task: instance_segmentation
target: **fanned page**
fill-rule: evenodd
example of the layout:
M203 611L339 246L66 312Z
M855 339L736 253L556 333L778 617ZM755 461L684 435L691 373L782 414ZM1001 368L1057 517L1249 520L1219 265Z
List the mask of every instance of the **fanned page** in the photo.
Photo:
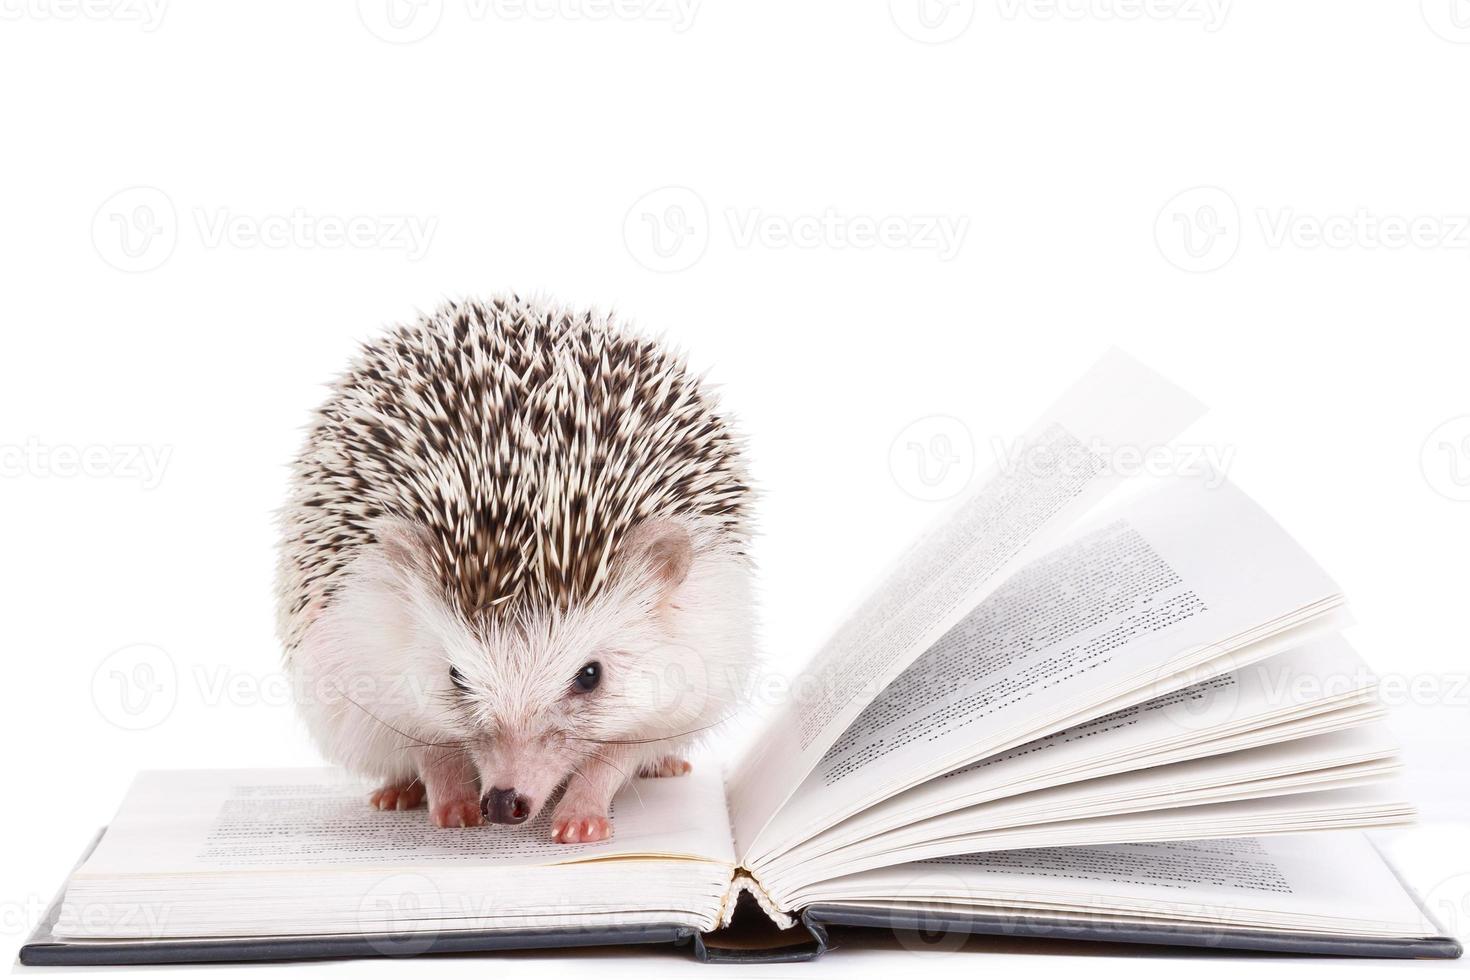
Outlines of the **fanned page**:
M851 873L913 861L1013 848L1167 840L1284 832L1292 829L1401 824L1411 813L1405 805L1351 791L1389 779L1400 771L1396 743L1384 726L1370 727L1289 741L1281 744L1043 789L939 816L826 853L781 872L762 874L761 882L779 909L805 905L804 889Z
M902 865L836 879L811 889L805 898L812 903L960 911L1084 921L1099 930L1132 922L1192 924L1208 929L1416 939L1440 934L1370 843L1358 832L1069 848L1045 848L972 855Z
M728 783L737 849L742 855L757 847L762 830L867 704L898 675L1024 563L1060 540L1068 526L1107 495L1123 478L1111 464L1110 453L1122 449L1143 454L1165 445L1202 414L1202 407L1191 396L1120 352L1110 352L1016 443L1009 466L994 468L979 479L969 496L934 525L896 563L819 652L791 689L799 694L778 707Z
M634 780L612 803L613 837L593 844L553 844L546 814L527 824L485 832L434 828L423 810L379 812L367 805L364 785L336 769L153 771L141 773L93 853L71 877L55 933L64 938L181 938L515 928L559 929L605 925L684 924L707 930L715 925L735 865L721 781L713 770L675 779Z
M801 876L820 856L854 844L879 845L885 835L995 800L1122 773L1153 769L1168 773L1171 766L1197 759L1329 735L1370 722L1385 714L1376 697L1376 680L1346 640L1334 635L1243 668L1023 744L928 781L867 808L782 855L780 864Z
M1342 600L1336 585L1262 510L1218 476L1181 477L1102 516L1095 527L1029 565L955 626L869 704L772 820L759 846L743 855L747 867L758 870L783 850L894 794L1006 749L1300 645L1306 633L1326 628Z

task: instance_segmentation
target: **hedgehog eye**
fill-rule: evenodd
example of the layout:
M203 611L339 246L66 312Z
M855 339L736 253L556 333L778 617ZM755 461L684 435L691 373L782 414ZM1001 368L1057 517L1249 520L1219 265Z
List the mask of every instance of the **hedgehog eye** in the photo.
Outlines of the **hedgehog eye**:
M576 692L583 693L590 692L599 686L601 677L601 664L596 661L585 664L577 673L573 682L573 687Z
M467 682L463 675L456 666L451 665L449 673L450 680L456 689L462 692L466 692L468 688Z

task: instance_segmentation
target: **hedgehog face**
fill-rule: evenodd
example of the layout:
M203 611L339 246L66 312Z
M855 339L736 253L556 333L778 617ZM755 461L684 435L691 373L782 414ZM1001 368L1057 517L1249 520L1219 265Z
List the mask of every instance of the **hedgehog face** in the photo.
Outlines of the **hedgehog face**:
M379 545L361 555L299 655L315 664L410 681L392 686L408 696L357 704L363 712L338 712L331 731L344 732L350 717L357 734L345 739L347 751L356 751L354 740L396 741L402 750L405 741L460 747L478 772L483 814L494 823L519 823L534 816L563 783L635 768L626 751L632 746L667 752L728 713L742 676L730 668L748 662L748 578L743 556L728 553L722 536L702 531L697 522L652 521L636 527L622 547L605 586L589 599L566 607L525 606L496 610L497 615L465 616L429 573L421 536L408 529L379 528ZM377 682L353 687L370 692L391 686ZM349 766L358 760L332 753Z
M444 638L446 697L453 737L464 740L479 772L485 817L496 823L519 823L533 816L564 781L595 778L602 767L619 765L609 758L618 748L680 735L702 724L711 705L704 663L684 637L677 602L685 596L694 557L690 534L678 525L660 522L637 530L608 585L593 598L566 609L530 608L517 610L513 616Z

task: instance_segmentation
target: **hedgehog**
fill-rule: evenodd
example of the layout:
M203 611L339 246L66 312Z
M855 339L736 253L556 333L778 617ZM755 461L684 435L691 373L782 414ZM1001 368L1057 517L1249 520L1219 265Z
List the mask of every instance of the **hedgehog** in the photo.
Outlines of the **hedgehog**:
M307 729L328 760L375 782L368 802L378 809L408 810L423 804L437 828L524 823L550 804L549 834L556 842L581 844L610 836L610 800L630 778L682 775L689 746L733 711L753 656L749 486L742 439L704 381L690 372L682 355L599 314L505 295L485 301L452 301L363 345L311 419L278 520L277 629Z

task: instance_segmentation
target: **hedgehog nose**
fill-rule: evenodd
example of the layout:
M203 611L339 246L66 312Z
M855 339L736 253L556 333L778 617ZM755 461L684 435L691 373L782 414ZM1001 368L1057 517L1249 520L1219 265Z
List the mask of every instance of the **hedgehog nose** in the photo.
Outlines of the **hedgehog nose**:
M492 788L486 793L481 802L482 814L488 822L502 824L521 824L530 816L530 801L526 796L519 794L513 789Z

